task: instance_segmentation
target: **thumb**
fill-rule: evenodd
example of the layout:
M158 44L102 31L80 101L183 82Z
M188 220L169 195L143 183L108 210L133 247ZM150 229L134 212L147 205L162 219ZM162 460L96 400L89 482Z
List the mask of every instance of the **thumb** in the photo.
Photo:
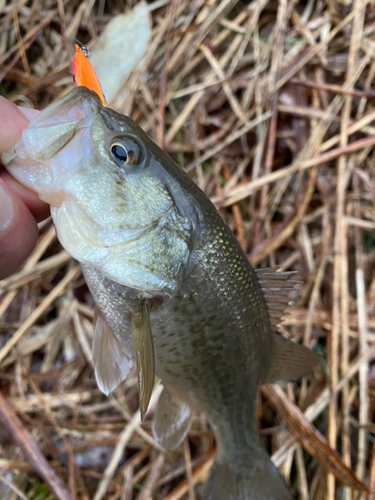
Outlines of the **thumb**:
M34 247L38 236L38 230L36 221L25 204L11 188L0 179L0 279L10 275L20 267Z

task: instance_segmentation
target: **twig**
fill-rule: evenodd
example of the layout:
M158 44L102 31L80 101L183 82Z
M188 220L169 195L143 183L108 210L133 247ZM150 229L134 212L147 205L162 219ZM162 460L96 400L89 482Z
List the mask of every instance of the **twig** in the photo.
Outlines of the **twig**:
M337 453L330 447L325 439L308 421L299 408L290 401L279 386L269 384L262 386L262 391L280 416L285 420L290 431L308 453L318 460L329 471L345 485L357 490L364 492L368 492L367 486L357 478L354 474L343 462Z
M141 425L141 418L139 410L138 410L119 436L118 441L109 463L104 472L103 477L100 482L95 493L93 500L101 500L105 494L121 459L125 448L135 429ZM163 388L160 384L154 389L149 406L149 411L155 405Z
M0 418L5 426L11 434L14 440L21 448L27 459L38 475L40 475L48 485L57 500L72 500L70 495L63 482L56 474L44 457L36 443L21 422L10 405L0 391Z

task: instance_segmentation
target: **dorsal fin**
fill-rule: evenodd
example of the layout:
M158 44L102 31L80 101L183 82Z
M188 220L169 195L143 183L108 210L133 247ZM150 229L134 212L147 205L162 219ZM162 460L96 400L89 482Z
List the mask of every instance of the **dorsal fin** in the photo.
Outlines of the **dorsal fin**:
M276 327L281 321L283 316L289 314L284 312L289 305L293 297L293 292L296 293L297 291L296 285L301 284L301 282L296 280L291 279L296 273L296 271L290 271L284 272L280 271L278 267L269 267L271 268L256 269L257 276L268 308L272 330L276 332Z
M266 377L261 383L271 383L292 381L297 380L310 373L319 365L321 358L315 352L300 344L296 343L277 334L272 334L275 348L273 358Z
M294 294L299 290L296 286L302 282L292 279L297 271L282 272L276 267L255 270L269 311L271 327L275 333L273 335L274 344L275 348L273 358L266 378L261 383L275 383L279 381L289 381L298 379L308 374L313 371L320 361L320 357L305 346L295 343L276 334L277 326L286 314L285 309L289 306Z

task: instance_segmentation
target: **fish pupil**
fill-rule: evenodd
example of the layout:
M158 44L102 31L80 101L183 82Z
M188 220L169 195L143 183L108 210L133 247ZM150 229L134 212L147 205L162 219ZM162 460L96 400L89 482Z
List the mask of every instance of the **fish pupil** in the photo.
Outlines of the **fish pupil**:
M114 158L117 162L122 164L126 162L128 158L128 155L126 149L122 146L118 144L112 145L111 152Z

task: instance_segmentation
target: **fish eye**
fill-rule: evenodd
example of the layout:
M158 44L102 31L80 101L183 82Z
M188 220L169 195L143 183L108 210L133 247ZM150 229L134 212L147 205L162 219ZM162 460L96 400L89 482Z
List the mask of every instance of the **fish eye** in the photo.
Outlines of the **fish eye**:
M136 165L140 163L142 159L141 157L142 155L140 146L131 138L125 139L115 139L112 143L110 149L113 158L117 164L120 168L128 166Z
M111 152L113 157L120 167L121 166L127 163L128 159L128 153L123 145L119 144L113 144L111 148Z

